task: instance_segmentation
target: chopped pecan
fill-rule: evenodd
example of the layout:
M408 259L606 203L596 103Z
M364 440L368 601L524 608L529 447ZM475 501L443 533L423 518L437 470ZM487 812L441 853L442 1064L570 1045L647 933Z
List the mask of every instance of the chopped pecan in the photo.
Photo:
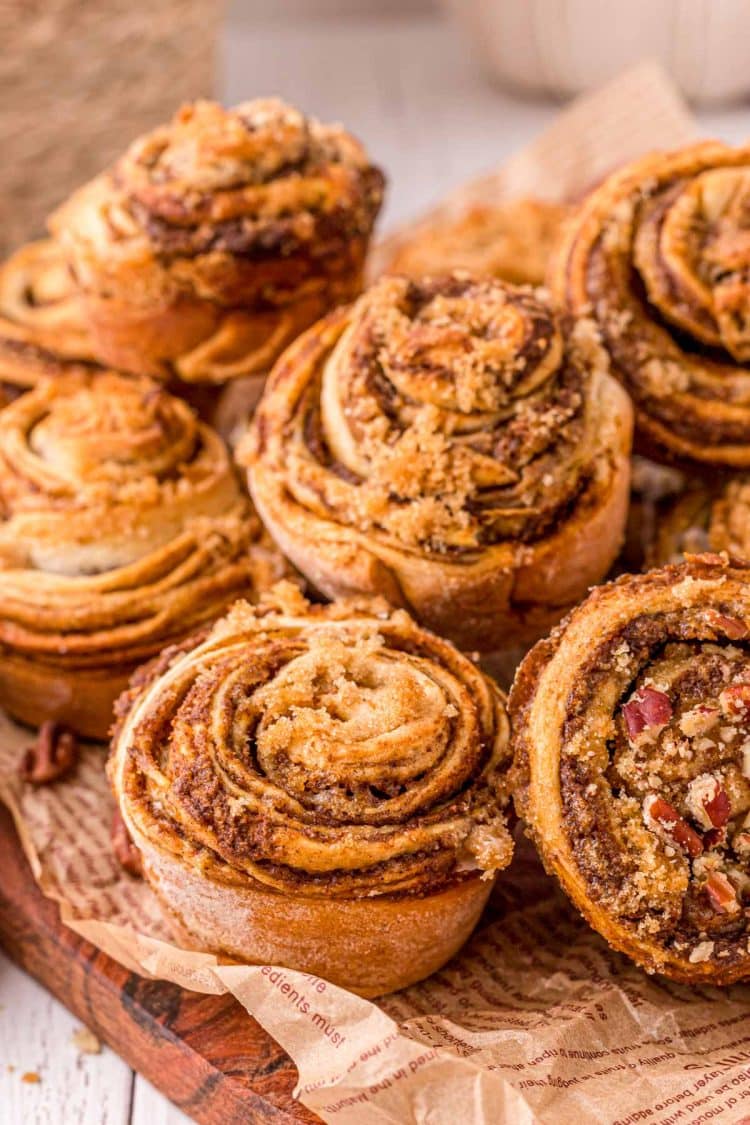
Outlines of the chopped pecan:
M744 719L750 718L750 684L744 683L734 683L725 688L718 697L722 711L727 717L734 718L740 717Z
M716 789L712 798L704 803L704 807L713 827L717 829L726 825L731 816L731 804L729 796L727 792L717 780Z
M77 763L79 747L76 734L64 725L53 720L46 720L40 728L35 744L25 751L20 764L20 774L23 780L34 785L45 785L60 779L72 771Z
M118 861L125 871L135 877L142 877L143 871L141 854L132 839L120 811L116 809L113 816L111 828L111 841L114 853Z
M673 714L671 702L665 693L649 687L644 687L637 692L633 699L624 705L622 710L629 737L634 739L644 730L653 726L664 726Z
M685 736L693 738L704 734L715 726L719 718L720 713L718 707L705 705L699 705L681 715L679 724L680 730Z
M746 638L750 632L744 620L740 618L723 614L712 610L708 612L710 624L718 631L720 631L730 639L737 640Z
M732 841L732 848L735 853L739 855L746 856L750 853L750 813L748 813L734 835Z
M727 831L725 827L713 828L705 832L703 836L703 842L705 850L710 850L721 846L726 843L727 837Z
M644 820L647 827L665 837L694 859L703 853L703 843L700 837L672 805L657 795L651 794L644 799L643 806Z
M710 774L703 774L692 780L688 788L687 804L691 814L700 825L707 830L724 828L731 816L731 802L728 794L718 777Z
M705 887L710 903L718 913L737 913L740 909L735 888L723 872L715 871L708 876Z

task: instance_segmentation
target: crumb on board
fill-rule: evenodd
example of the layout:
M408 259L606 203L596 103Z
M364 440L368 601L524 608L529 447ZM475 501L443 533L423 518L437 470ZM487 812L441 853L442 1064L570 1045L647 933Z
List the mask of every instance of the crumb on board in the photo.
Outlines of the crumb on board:
M21 1081L27 1084L38 1084L42 1081L40 1075L34 1071L27 1071L22 1074Z
M102 1047L101 1041L88 1027L82 1027L74 1030L71 1037L73 1043L79 1052L83 1054L100 1054Z

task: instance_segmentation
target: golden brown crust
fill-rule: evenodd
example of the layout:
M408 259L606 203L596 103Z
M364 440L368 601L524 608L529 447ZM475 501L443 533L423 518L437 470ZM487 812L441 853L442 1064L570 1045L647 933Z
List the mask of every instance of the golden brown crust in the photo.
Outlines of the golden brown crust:
M520 666L511 692L516 806L528 825L546 865L590 923L615 947L648 969L688 982L729 983L750 977L748 920L750 831L750 764L746 701L750 699L750 567L725 555L701 555L644 575L628 576L595 590L548 639L537 644Z
M498 649L538 637L608 569L619 547L627 499L631 414L628 400L603 366L599 349L582 322L570 336L535 292L458 274L417 283L394 277L382 279L353 306L330 315L293 344L275 368L240 453L259 512L283 550L320 590L332 597L352 593L382 594L464 648Z
M420 225L413 235L404 237L387 263L383 272L402 274L414 279L464 269L477 275L488 275L516 284L541 285L545 280L549 259L569 211L566 206L533 198L521 198L483 205L476 205L457 215L444 216Z
M365 251L382 196L383 178L354 139L338 127L322 125L276 99L244 103L230 110L204 100L184 107L171 122L134 142L113 169L79 190L53 217L50 224L67 253L82 293L97 353L114 366L131 371L192 382L220 383L267 369L288 340L334 305L358 293Z
M471 661L383 601L353 601L313 607L288 583L258 607L239 602L206 638L166 656L140 675L120 704L109 769L123 817L145 860L145 872L201 946L249 960L268 960L323 974L345 985L376 994L420 978L452 954L481 907L494 875L511 861L512 843L505 818L509 731L502 695ZM420 915L428 927L440 925L420 949L402 941L399 920L416 933ZM368 963L368 952L380 942L388 947L379 965Z
M105 738L113 701L137 663L221 612L235 597L263 589L284 571L278 554L263 544L260 524L236 482L227 451L217 435L197 421L188 407L152 382L99 371L47 381L7 407L0 418L0 698L10 713L33 724L50 717L66 721L82 734Z
M556 296L573 316L594 316L613 362L613 368L633 399L642 450L658 458L737 468L750 466L750 333L747 320L750 189L750 150L710 142L669 153L652 154L615 173L590 195L567 227L552 269L551 283Z

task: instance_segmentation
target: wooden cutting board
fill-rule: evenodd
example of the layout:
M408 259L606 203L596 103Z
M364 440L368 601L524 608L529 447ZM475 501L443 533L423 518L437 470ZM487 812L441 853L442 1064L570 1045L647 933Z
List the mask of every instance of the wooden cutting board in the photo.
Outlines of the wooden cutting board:
M257 1122L287 1125L320 1121L291 1097L297 1073L286 1053L233 998L190 993L170 983L150 981L128 971L60 923L57 904L43 897L34 881L7 810L0 808L0 945L11 959L32 975L125 1060L196 1121L206 1125L246 1125Z

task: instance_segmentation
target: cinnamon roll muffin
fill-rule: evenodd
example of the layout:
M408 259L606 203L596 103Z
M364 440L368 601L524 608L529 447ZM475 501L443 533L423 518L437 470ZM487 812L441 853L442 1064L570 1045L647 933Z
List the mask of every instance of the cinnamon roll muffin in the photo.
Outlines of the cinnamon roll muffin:
M0 412L0 704L13 716L36 726L48 718L62 721L83 735L103 739L110 725L112 704L139 662L218 616L237 595L254 596L284 573L279 555L263 543L260 523L243 496L224 445L215 433L197 421L189 407L150 381L103 372L70 376L43 383Z
M517 672L510 703L514 734L516 807L527 822L545 863L586 918L611 944L646 968L684 982L726 984L750 978L750 646L750 566L727 556L708 554L638 576L627 576L595 590L548 639L536 644Z
M587 198L568 227L552 270L551 283L557 297L571 315L594 317L617 375L633 399L636 411L637 447L654 457L724 467L750 467L750 288L750 147L734 149L711 141L669 153L652 154L615 173Z
M384 277L350 308L336 311L298 339L277 363L238 457L246 465L257 510L282 549L319 590L332 597L354 593L378 594L412 611L419 621L467 649L503 650L538 636L610 568L622 538L628 494L631 411L627 396L607 372L606 358L583 320L570 332L538 293L458 274L419 282Z
M25 245L0 266L0 407L37 385L44 378L54 378L72 371L79 371L93 360L92 342L84 325L80 299L59 247L53 240L42 240Z
M383 178L356 140L339 127L321 124L280 101L267 99L244 103L229 111L214 102L200 101L182 108L170 123L135 141L113 168L79 190L53 216L49 225L59 239L79 285L97 355L119 369L161 377L216 384L267 369L289 339L333 306L359 292L365 251L382 198Z
M240 601L210 632L174 648L135 675L130 691L120 700L108 771L124 822L141 854L145 876L170 912L178 931L192 946L244 961L278 964L316 974L369 997L403 987L441 967L473 929L498 872L509 864L513 847L506 820L509 731L503 696L469 659L381 600L352 600L326 606L311 606L294 587L283 583L256 607Z

